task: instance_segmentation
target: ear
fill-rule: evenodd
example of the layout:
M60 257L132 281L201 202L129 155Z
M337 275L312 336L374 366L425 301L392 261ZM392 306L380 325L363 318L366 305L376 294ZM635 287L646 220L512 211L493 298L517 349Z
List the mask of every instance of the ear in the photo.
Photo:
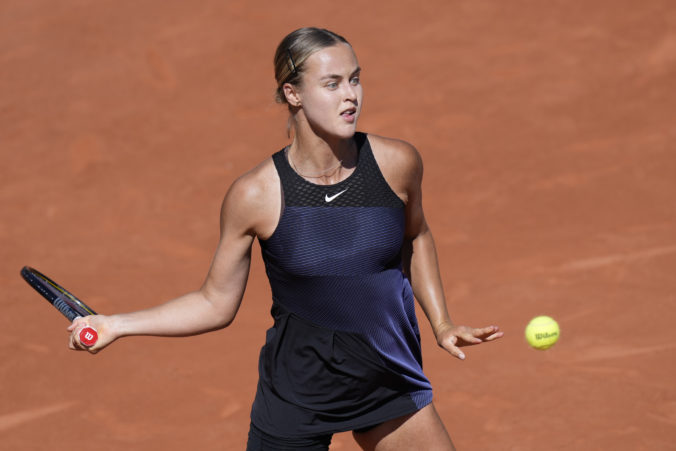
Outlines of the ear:
M295 107L301 107L301 101L299 93L296 87L289 83L284 83L282 87L286 100L290 106Z

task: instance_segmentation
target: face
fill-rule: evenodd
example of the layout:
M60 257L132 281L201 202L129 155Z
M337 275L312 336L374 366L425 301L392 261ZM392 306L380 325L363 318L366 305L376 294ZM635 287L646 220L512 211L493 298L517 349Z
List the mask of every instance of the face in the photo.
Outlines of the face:
M341 43L323 49L312 54L305 62L301 84L294 89L296 97L291 100L299 101L306 119L315 132L342 138L349 138L354 135L361 108L363 93L360 81L360 70L356 56L349 45Z

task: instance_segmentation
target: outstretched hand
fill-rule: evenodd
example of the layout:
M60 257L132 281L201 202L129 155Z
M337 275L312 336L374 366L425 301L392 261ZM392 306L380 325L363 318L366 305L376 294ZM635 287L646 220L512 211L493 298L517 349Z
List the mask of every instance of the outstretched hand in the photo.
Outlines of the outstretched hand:
M499 331L499 326L490 326L482 328L474 328L467 326L449 325L443 326L437 330L436 335L438 344L452 355L462 360L465 360L465 355L459 348L465 346L476 345L481 343L495 340L503 336L503 332Z

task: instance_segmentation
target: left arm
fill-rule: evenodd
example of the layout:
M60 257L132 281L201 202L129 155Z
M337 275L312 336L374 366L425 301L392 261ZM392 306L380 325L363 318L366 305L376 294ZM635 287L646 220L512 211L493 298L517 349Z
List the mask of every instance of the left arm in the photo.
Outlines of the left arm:
M387 158L382 159L383 163L384 175L394 190L406 204L406 223L404 256L404 268L411 282L414 294L430 323L439 346L460 359L464 359L465 355L459 348L463 346L472 345L501 338L503 334L497 326L478 328L456 325L450 320L440 274L435 244L431 231L425 219L422 204L422 184L423 166L420 156L414 147L401 141L374 139L373 140L381 143L380 150L387 154ZM387 151L386 145L392 148Z

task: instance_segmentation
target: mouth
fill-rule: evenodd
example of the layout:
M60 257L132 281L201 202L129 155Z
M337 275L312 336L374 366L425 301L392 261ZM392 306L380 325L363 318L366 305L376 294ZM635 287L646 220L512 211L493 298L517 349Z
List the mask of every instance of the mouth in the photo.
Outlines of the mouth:
M357 109L353 107L347 109L340 113L341 117L346 121L351 123L355 121L357 112Z

